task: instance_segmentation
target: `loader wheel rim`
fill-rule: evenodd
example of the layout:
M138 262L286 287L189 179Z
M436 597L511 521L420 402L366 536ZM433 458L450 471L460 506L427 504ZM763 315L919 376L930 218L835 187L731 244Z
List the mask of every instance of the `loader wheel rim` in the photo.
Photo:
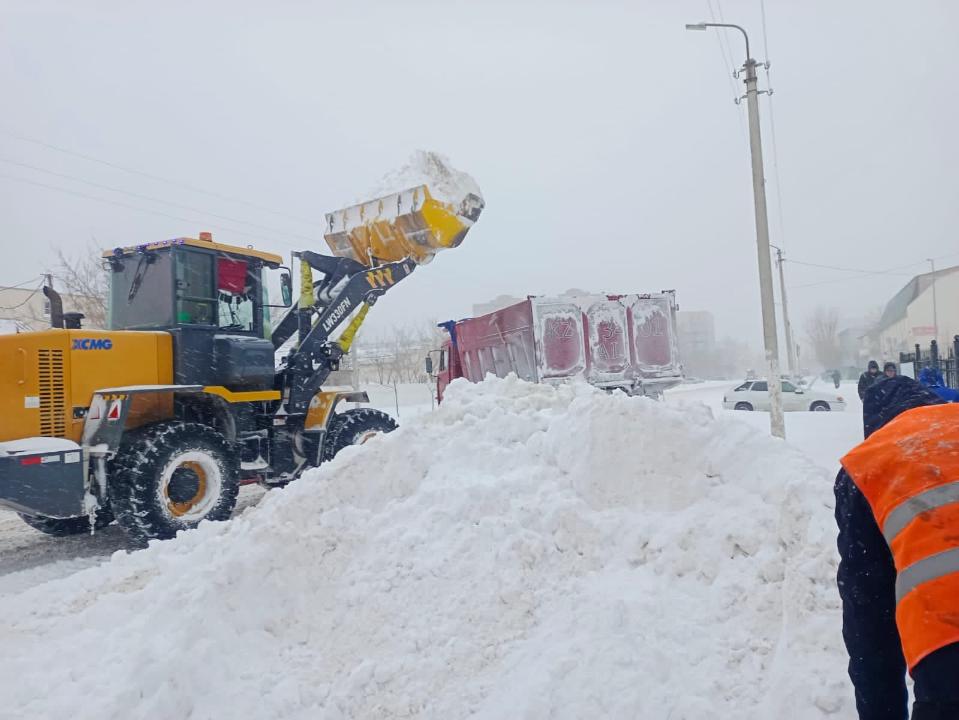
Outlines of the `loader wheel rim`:
M184 521L195 522L205 517L218 501L221 492L223 476L218 463L209 454L199 451L188 451L179 454L172 458L163 471L159 487L163 505L172 516Z

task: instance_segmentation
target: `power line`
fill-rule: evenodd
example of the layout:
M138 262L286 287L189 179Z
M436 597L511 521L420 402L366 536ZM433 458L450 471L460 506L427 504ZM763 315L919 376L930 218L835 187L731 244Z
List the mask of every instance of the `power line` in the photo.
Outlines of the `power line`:
M217 218L266 231L272 234L285 235L313 242L314 238L261 225L244 220L209 212L195 207L165 200L155 197L132 192L112 186L98 183L75 176L46 169L40 167L3 158L0 158L0 162L43 173L64 179L82 183L101 189L126 195L139 199L155 202Z
M156 210L143 208L118 201L99 197L60 187L0 173L0 179L23 183L87 199L117 206L136 211L169 218L197 226L202 225L256 239L262 239L262 235L255 235L238 230L176 215Z
M764 0L760 0L762 37L763 41L764 63L768 94L770 136L772 147L772 157L773 173L775 180L775 185L777 209L777 218L781 242L785 250L786 241L781 188L778 160L778 149L776 137L776 129L774 115L774 109L771 79L769 72L769 61L765 5Z
M0 290L7 289L16 289L20 288L25 285L29 285L42 278L44 276L35 276L28 280L17 284L11 285L4 285L0 286Z
M912 263L908 265L901 266L887 270L870 270L837 266L815 263L805 262L784 258L784 261L799 265L812 267L826 269L864 274L885 275L906 275L909 273L897 273L896 270L904 269L920 263Z
M21 307L31 300L40 290L43 286L42 281L24 300L16 305L9 307L0 307L0 310L5 311L10 311L15 310Z
M857 275L848 276L811 283L790 286L790 290L795 290L814 287L841 282L866 279L875 279L881 276L877 274L861 274ZM887 275L886 277L891 277Z
M873 271L816 264L787 260L796 264L829 269L847 271L858 273L857 275L847 276L798 285L790 286L790 289L800 289L853 280L858 280L866 278L883 276L914 277L912 273L901 273L897 271L925 264L925 261L919 261L899 266L883 271ZM934 260L939 260L959 256L959 253L949 253L932 258Z
M739 93L734 76L736 66L732 59L732 52L728 45L728 40L724 33L715 33L723 63L727 71L726 75L734 98L738 97ZM736 113L743 135L744 140L748 146L748 134L742 112L738 111ZM717 16L713 9L711 0L706 0L708 11L713 22L717 22ZM719 14L721 22L722 13L720 8ZM718 6L721 0L716 0Z
M66 148L34 138L29 137L0 126L0 133L24 142L32 143L46 148L128 173L137 175L183 188L193 192L197 192L231 202L235 202L299 222L307 223L314 226L324 224L315 220L301 217L240 198L200 188L178 180L168 178L125 166Z

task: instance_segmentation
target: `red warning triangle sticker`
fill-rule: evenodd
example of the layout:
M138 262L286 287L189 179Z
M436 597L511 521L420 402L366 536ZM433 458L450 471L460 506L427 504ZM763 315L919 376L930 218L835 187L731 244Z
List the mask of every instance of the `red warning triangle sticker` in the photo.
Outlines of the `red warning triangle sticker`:
M119 400L114 400L111 405L107 415L107 419L112 421L120 419L121 411L121 404Z

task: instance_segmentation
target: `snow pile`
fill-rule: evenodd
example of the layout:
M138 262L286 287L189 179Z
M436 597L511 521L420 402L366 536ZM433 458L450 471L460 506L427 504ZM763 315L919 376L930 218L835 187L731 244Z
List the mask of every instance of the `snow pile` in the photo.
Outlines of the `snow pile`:
M396 193L422 185L427 185L433 198L441 202L448 203L458 208L469 193L483 199L480 188L474 179L466 173L455 169L446 156L435 152L419 150L414 152L405 165L384 175L376 186L371 189L366 197L357 199L353 204L360 204L372 199Z
M667 718L854 718L840 638L828 476L799 453L733 420L716 420L704 405L673 409L646 399L601 393L587 386L537 387L513 379L453 384L441 409L342 456L227 524L213 524L19 595L1 598L0 716L38 718L374 718L500 719Z

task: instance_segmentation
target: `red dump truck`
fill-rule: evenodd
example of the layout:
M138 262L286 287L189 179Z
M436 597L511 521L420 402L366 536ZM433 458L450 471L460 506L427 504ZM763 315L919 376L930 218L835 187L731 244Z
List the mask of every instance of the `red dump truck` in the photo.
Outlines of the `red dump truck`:
M514 373L521 379L533 382L557 382L579 377L600 388L621 390L633 395L660 396L664 390L682 382L682 368L677 348L675 291L665 291L653 294L533 296L524 301L482 316L440 324L450 334L447 343L427 360L427 370L436 377L437 399L441 401L446 385L460 377L479 383L490 373L499 377Z

